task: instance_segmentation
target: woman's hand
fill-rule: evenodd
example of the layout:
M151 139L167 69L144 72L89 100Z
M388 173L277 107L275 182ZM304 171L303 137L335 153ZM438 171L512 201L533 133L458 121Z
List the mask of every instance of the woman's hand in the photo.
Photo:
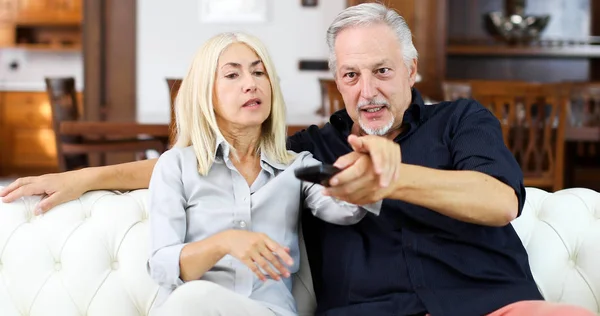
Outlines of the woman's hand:
M60 173L48 174L40 176L19 178L0 191L0 196L3 203L9 203L25 196L40 195L44 196L35 208L34 214L39 215L46 212L57 205L79 198L82 194L86 192L85 180L83 176L75 171Z
M258 277L261 281L266 281L265 275L260 271L259 267L269 274L275 280L280 281L280 274L287 278L291 275L289 271L281 262L289 266L293 265L293 260L289 254L289 248L281 246L263 233L253 232L242 230L229 230L224 233L226 246L229 254L238 259L251 269ZM270 266L272 265L279 273L278 273Z

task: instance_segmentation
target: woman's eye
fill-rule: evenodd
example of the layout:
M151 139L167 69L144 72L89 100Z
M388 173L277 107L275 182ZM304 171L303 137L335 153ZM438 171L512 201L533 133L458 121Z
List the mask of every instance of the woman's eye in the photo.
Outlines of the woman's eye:
M230 73L232 74L228 74L224 77L231 79L237 78L238 74L234 73Z
M265 74L263 71L256 71L253 73L257 76L261 76Z

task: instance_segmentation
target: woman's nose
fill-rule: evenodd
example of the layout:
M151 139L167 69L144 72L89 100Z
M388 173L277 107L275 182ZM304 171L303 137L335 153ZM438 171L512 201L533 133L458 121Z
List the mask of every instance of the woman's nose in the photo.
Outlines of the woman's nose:
M251 92L255 91L257 87L255 78L251 75L248 75L244 81L244 92Z

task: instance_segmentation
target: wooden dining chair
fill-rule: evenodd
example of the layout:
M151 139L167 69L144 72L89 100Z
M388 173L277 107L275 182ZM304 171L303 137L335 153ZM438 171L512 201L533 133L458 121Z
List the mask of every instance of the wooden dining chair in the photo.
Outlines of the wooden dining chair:
M460 98L471 98L471 87L468 81L454 81L449 80L442 82L442 86L443 96L445 101L449 101L456 100Z
M539 187L556 191L562 189L564 185L564 154L565 140L564 136L567 117L568 95L564 94L565 90L555 84L548 84L514 81L496 81L474 80L469 82L473 99L478 101L489 109L500 120L504 142L514 155L521 167L524 177L525 186Z
M322 101L322 111L320 111L323 116L328 117L337 111L345 108L344 102L341 94L337 88L336 82L332 79L319 78L319 82L321 91Z
M96 153L119 152L130 152L144 155L146 150L155 150L161 154L165 149L163 143L156 139L120 138L107 138L111 135L106 135L92 139L84 136L64 135L60 133L60 126L61 122L79 120L83 117L82 108L78 103L75 86L75 79L71 77L63 78L45 78L46 88L51 107L52 117L52 124L55 135L57 157L60 172L73 170L89 166L89 154Z
M600 190L600 183L598 180L600 177L600 143L593 141L577 141L567 143L566 157L569 167L566 173L566 181L572 186L581 186L597 190ZM600 127L600 82L574 82L570 84L569 122L573 127L584 129L589 128Z

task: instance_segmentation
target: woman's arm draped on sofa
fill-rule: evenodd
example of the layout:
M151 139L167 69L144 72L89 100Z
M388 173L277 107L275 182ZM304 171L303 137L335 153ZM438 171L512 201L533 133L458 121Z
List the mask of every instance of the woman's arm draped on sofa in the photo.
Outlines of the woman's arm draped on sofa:
M79 170L60 173L48 174L40 176L19 178L0 191L2 202L9 203L25 196L44 195L44 197L36 207L36 215L46 212L57 205L79 198L84 192L103 189L126 190L148 188L151 175L157 159L152 159L107 166L86 168Z

